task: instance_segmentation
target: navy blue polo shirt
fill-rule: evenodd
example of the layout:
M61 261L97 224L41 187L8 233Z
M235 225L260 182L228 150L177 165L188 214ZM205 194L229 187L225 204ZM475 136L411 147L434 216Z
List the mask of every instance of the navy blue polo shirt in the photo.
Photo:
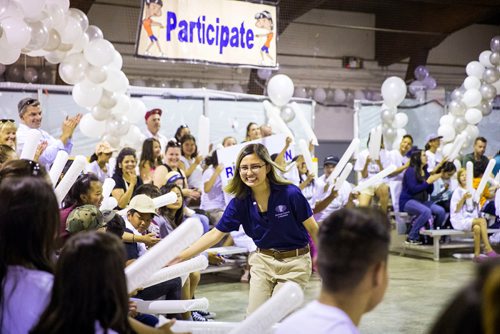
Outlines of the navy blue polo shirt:
M249 189L249 194L242 199L235 198L231 200L218 224L215 227L220 231L226 233L238 230L241 223L246 234L251 238L259 248L268 249L288 250L302 248L309 244L308 232L302 223L313 215L312 211L308 202L298 187L294 185L282 185L270 184L271 188L271 193L268 202L268 211L265 213L259 213L257 204Z

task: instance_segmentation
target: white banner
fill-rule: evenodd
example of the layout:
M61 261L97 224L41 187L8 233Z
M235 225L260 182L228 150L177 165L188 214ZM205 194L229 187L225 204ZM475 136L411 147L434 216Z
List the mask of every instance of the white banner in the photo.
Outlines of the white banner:
M246 146L250 144L259 143L263 144L268 150L270 155L280 153L283 149L285 145L286 137L284 134L279 134L240 144L217 150L217 155L219 164L223 164L224 168L220 176L224 187L235 174L235 167L236 161L241 150ZM285 153L285 160L287 163L291 162L295 154L294 149L291 145Z
M136 52L138 56L182 61L273 68L277 67L276 55L277 19L275 6L232 0L143 0L141 20L136 46Z

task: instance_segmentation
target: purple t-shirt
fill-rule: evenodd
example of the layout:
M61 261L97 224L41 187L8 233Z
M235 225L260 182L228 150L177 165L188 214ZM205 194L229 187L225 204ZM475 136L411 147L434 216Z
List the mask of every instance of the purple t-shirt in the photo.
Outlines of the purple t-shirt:
M255 243L260 248L267 249L290 250L304 247L309 244L308 232L302 223L313 215L312 211L308 202L298 187L294 185L279 185L271 184L271 192L268 203L268 208L266 213L259 213L257 204L254 199L250 191L247 196L242 199L235 198L230 202L216 228L222 232L227 233L238 230L241 224L245 232Z
M38 270L30 269L20 266L8 266L8 270L4 283L4 289L2 293L4 301L0 308L3 317L2 326L0 332L4 334L21 334L28 333L31 329L38 321L41 314L48 304L50 300L53 281L53 275L47 272Z

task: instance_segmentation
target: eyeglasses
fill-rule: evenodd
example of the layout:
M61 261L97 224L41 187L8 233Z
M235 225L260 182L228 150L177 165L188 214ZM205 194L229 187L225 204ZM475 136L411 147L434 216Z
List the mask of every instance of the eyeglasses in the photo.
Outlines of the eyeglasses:
M0 119L0 124L9 123L9 122L14 123L15 123L15 120L11 119Z
M40 102L36 99L27 99L26 101L22 103L21 107L18 109L22 110L26 107L32 105L38 105L39 103Z
M266 166L265 162L264 164L260 165L242 166L239 167L239 172L245 174L250 170L253 172L251 173L258 173L262 167Z

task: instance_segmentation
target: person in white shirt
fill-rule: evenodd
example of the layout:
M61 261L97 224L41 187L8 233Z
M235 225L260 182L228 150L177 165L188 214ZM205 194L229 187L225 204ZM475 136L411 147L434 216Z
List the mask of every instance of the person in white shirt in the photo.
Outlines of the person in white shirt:
M168 139L163 135L159 132L161 127L161 122L162 110L158 108L155 108L145 113L145 117L146 125L147 126L146 135L147 138L153 138L157 139L160 143L162 154L166 150Z
M339 158L335 156L327 156L324 160L323 171L324 169L324 174L316 180L318 184L315 195L315 206L313 210L316 221L321 222L332 213L344 207L354 207L354 196L352 193L351 195L352 187L346 180L343 184L340 189L336 190L327 181L334 170L339 161Z
M391 174L389 176L389 185L393 208L395 212L399 212L399 199L401 192L402 188L402 184L404 173L409 166L410 159L407 155L411 149L413 144L413 140L412 136L407 134L403 136L400 143L399 148L388 152L388 156L390 163L396 166L396 170ZM396 216L396 219L399 219L399 216Z
M382 140L378 159L374 160L369 156L369 150L367 149L360 152L357 160L354 166L354 170L362 175L361 176L358 183L361 183L369 179L390 165L386 150L384 149L384 145ZM389 200L389 186L383 181L362 190L359 196L359 206L370 206L373 197L377 197L383 211L387 213L387 209ZM367 145L368 144L369 146L370 138L369 136Z
M224 212L226 206L225 201L224 192L222 186L222 181L220 175L224 168L223 164L218 164L217 151L214 151L211 156L206 158L205 162L208 167L203 173L202 180L202 193L201 197L200 208L206 212L210 220L210 224L214 226L218 223Z
M322 280L322 285L319 298L287 318L279 324L275 334L291 333L298 334L359 334L358 326L364 313L371 311L380 303L385 293L388 282L388 275L387 262L390 239L390 224L385 214L378 208L346 208L336 211L324 220L320 227L318 238L318 256L316 262L319 274Z
M425 152L427 159L427 170L430 174L434 174L439 167L446 161L438 151L441 144L441 140L443 137L435 134L431 134L426 137Z
M112 169L109 163L112 153L116 151L116 149L113 149L110 144L106 141L100 141L96 146L95 152L90 158L90 163L86 165L85 169L85 173L94 173L98 177L100 182L104 184L105 178L112 178Z
M20 155L22 151L30 130L33 129L40 131L42 135L40 139L40 143L45 141L47 142L47 146L40 156L38 161L47 168L51 166L57 155L58 151L63 150L70 154L73 146L72 137L74 131L81 119L82 115L78 113L76 116L72 117L67 116L62 124L62 133L60 137L56 139L47 132L41 129L42 117L42 111L40 103L37 99L29 98L24 98L18 104L18 110L21 121L16 134L17 138L17 150Z

